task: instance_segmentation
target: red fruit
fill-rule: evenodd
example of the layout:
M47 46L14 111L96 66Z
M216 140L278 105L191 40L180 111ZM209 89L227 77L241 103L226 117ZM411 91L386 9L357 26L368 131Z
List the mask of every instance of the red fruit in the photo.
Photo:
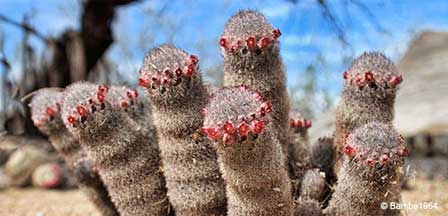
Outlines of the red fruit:
M82 105L79 106L78 105L76 109L78 113L80 116L86 116L88 113L88 111L86 107Z
M150 81L148 79L140 77L138 81L138 83L141 87L148 88L150 85Z
M290 119L289 122L290 127L296 128L295 127L295 123L294 119Z
M133 98L133 96L132 92L128 91L127 92L126 94L128 98Z
M301 120L296 120L295 123L295 127L298 128L302 128L303 126L303 121Z
M401 75L399 76L394 76L389 80L389 84L393 87L396 87L398 85L402 82L402 78Z
M343 77L346 81L349 77L349 75L347 71L346 71L344 72L343 73Z
M356 153L356 149L353 147L347 144L348 145L345 145L343 150L346 155L350 157L353 157Z
M408 148L404 147L399 151L400 156L405 157L407 157L409 154L409 152Z
M225 38L221 38L219 42L220 46L226 48L227 40Z
M377 162L373 159L369 158L365 161L366 163L366 165L371 166L375 165L375 162Z
M100 103L103 103L105 99L105 95L103 93L99 92L97 94L97 98Z
M73 116L72 115L68 116L67 120L70 124L74 124L76 120L77 119Z
M312 125L312 121L310 120L304 120L304 124L306 128L310 128Z
M165 86L169 85L170 81L169 77L165 77L167 76L163 77L161 83L163 83L161 84Z
M250 126L245 123L241 123L239 127L238 128L238 134L240 137L244 137L247 136L250 131Z
M278 29L274 29L272 32L274 38L279 38L281 35L281 31Z
M259 134L263 132L266 125L267 124L263 121L255 120L253 124L253 131L255 134Z
M217 140L221 137L221 135L220 131L216 128L204 128L203 126L202 131L209 139L216 141Z
M256 91L258 92L256 92L253 94L255 98L255 99L260 100L264 99L263 98L263 97L260 92Z
M129 105L127 101L123 100L120 102L120 107L123 108L129 107L127 106Z
M365 73L365 80L368 82L372 82L374 80L374 76L372 72L369 71Z
M271 101L267 101L263 103L262 108L262 115L264 112L264 114L272 112L272 106L270 102Z
M223 136L223 142L226 146L227 145L231 143L232 143L233 139L233 136L229 134L226 134L226 132Z
M190 60L192 64L196 65L199 61L198 57L194 55L190 55Z
M259 43L259 47L262 48L264 48L268 46L270 41L269 40L269 39L265 37L261 39Z
M385 154L383 156L382 154L381 160L382 164L387 164L389 161L389 156Z
M223 125L224 133L226 134L233 135L234 131L234 127L232 122L229 121L227 122Z
M103 93L107 93L109 89L109 88L106 84L102 84L98 86L98 90Z
M52 117L56 115L56 113L51 107L47 107L46 109L46 113L47 115Z
M248 48L253 49L256 45L256 41L255 37L251 37L253 36L249 37L246 41Z
M182 70L179 68L178 67L175 71L175 75L178 77L180 77L182 74Z
M195 66L194 64L190 64L190 66L189 64L185 73L186 76L192 76L195 70Z

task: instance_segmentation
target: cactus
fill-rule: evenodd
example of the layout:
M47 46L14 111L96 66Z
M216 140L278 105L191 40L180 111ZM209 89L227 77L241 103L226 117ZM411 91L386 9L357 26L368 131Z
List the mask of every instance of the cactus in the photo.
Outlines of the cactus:
M385 56L378 52L371 52L363 54L354 61L351 66L343 75L345 82L341 101L337 108L336 119L336 128L334 142L339 154L338 157L342 154L342 149L344 145L346 137L355 128L374 120L386 123L392 122L394 115L394 102L398 86L402 81L402 76L398 74L398 70L393 63Z
M278 39L281 34L280 30L274 29L262 14L251 10L243 10L232 16L225 26L224 31L219 42L224 60L224 86L233 86L243 84L249 86L253 89L258 91L272 102L273 109L272 116L273 120L272 124L275 131L275 135L280 142L285 156L288 154L288 132L287 127L289 108L289 103L285 84L286 78L284 67L280 56Z
M296 202L296 209L294 215L297 216L319 216L323 215L323 214L320 203L317 200L308 198L306 197L300 197Z
M404 146L403 139L391 125L374 121L356 129L347 137L345 145L343 149L344 153L343 162L339 171L338 180L331 200L328 207L325 211L331 215L346 215L349 210L351 215L399 215L399 210L381 209L379 205L383 202L399 202L399 195L395 189L398 184L397 180L405 158L408 154L408 149Z
M137 123L131 119L125 109L117 104L121 99L114 94L108 94L110 88L105 85L96 85L85 83L75 83L66 88L63 101L62 118L68 130L78 138L89 159L93 162L105 184L113 201L121 215L166 215L169 207L166 197L163 177L160 171L160 161L157 146L152 137L148 137Z
M217 155L209 141L201 138L198 133L203 121L200 111L207 101L207 93L198 70L198 58L170 45L162 45L151 50L146 56L140 72L139 84L146 89L148 97L153 108L154 121L158 134L164 173L167 182L168 194L169 199L177 215L226 215L226 206L225 185L220 173L217 161Z
M307 170L303 177L301 185L301 189L300 193L301 197L305 197L319 201L323 200L324 196L329 188L325 179L325 173L322 172L317 169L309 169L311 170Z
M272 107L269 101L265 101L259 92L253 91L244 86L222 88L211 97L208 105L203 109L204 119L203 133L214 142L219 158L220 167L226 182L226 188L228 199L228 215L293 215L291 187L285 165L285 161L280 144L275 135L271 115Z
M328 186L331 187L336 181L336 176L334 170L335 161L336 157L336 150L333 144L333 137L321 137L311 146L310 167L318 169L325 174L325 178ZM325 208L328 203L329 199L327 198L331 197L332 190L328 189L320 200Z
M294 197L298 197L300 193L299 194L300 184L301 180L304 174L309 167L310 153L309 145L308 136L307 130L311 127L311 120L306 119L298 112L291 112L289 115L289 138L290 136L288 147L288 171L292 182L293 188Z
M62 155L67 164L69 169L74 173L79 173L79 169L84 169L78 166L78 160L87 160L85 154L80 145L77 139L72 136L65 126L62 120L60 111L63 97L63 93L54 89L48 88L46 89L42 89L36 92L30 103L31 111L31 117L35 125L40 131L48 136L51 143L58 153ZM103 215L118 215L115 205L112 202L102 180L94 170L90 169L88 173L83 171L84 175L91 176L89 181L83 181L83 176L75 175L79 188L84 192L95 205Z

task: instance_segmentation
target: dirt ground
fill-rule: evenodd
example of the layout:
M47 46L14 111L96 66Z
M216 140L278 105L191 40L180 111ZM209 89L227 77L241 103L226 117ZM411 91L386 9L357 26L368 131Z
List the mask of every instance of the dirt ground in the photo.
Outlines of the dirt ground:
M57 190L45 190L33 188L25 189L9 189L0 191L0 215L5 216L95 216L101 216L95 208L79 190L69 190L65 191ZM424 215L434 216L437 215L445 215L448 210L448 181L434 181L419 180L410 182L411 190L406 190L402 192L403 198L402 203L408 203L415 204L428 202L437 203L437 208L430 210L424 209L410 210L406 210L403 215L415 216Z

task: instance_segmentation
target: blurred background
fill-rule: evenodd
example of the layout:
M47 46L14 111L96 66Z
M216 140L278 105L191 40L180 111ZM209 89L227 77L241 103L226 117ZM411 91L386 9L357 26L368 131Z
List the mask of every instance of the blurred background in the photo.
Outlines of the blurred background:
M32 126L27 105L19 100L34 90L44 87L64 87L74 81L85 80L137 87L137 74L145 53L153 46L168 42L199 56L202 71L207 82L219 86L222 82L222 60L218 43L219 37L228 18L239 10L247 8L256 9L265 14L269 21L283 33L280 39L282 56L287 70L287 81L292 109L299 111L306 117L313 120L313 126L310 131L311 142L324 135L331 135L334 123L334 109L338 102L343 82L341 75L355 57L366 51L378 50L383 52L397 64L403 74L404 80L396 102L396 126L407 139L411 152L408 168L409 179L423 179L410 182L411 191L405 192L405 202L439 202L438 210L409 212L410 215L431 214L437 215L448 209L448 101L448 2L444 0L434 0L423 3L418 0L280 0L264 1L222 0L218 1L192 0L159 1L155 0L48 0L44 1L22 0L0 0L0 155L29 143L51 149L46 143L46 139ZM28 202L27 197L44 194L57 200L67 191L54 192L2 190L1 173L0 169L0 215L29 214L14 212L26 207L21 205ZM69 194L73 197L83 199L82 194ZM48 207L42 213L55 212ZM420 191L433 191L425 196ZM10 210L2 213L5 204Z

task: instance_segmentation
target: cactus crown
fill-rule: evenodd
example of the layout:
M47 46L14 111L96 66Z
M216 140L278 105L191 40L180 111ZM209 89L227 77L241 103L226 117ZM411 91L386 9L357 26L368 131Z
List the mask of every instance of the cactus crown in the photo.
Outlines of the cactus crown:
M31 117L34 124L37 127L44 133L48 134L53 130L60 129L64 127L63 123L61 121L60 113L62 98L62 93L58 90L48 88L42 89L36 92L31 101L29 105L31 109Z
M219 42L224 55L229 54L237 56L245 56L252 53L258 56L265 50L269 50L278 45L278 38L280 37L281 33L279 29L274 29L270 23L266 19L262 13L250 10L242 10L230 18L226 25Z
M242 142L250 135L256 136L264 132L265 128L270 120L270 116L268 115L272 110L270 102L265 100L258 92L251 90L243 85L240 86L223 88L213 94L207 106L201 110L204 117L204 126L201 131L211 140L219 142L221 141L226 145L236 142Z
M191 94L192 89L196 88L195 84L200 83L201 78L198 74L198 64L199 60L197 56L188 54L188 53L169 44L165 44L154 48L146 54L143 65L140 71L139 85L145 88L153 102L158 103L167 102L166 97L169 97L177 99Z
M345 87L348 88L376 90L388 90L394 92L397 87L402 81L402 76L398 74L398 70L392 61L388 59L385 55L379 52L364 52L361 56L354 60L351 66L348 70L343 73L343 77L345 80Z
M82 128L86 127L86 123L93 117L91 114L104 110L108 106L112 106L108 103L106 103L106 96L109 91L109 87L106 85L97 85L85 82L78 82L74 83L67 87L64 93L64 98L62 112L62 118L64 122L69 130L73 131L73 129L78 127Z
M312 121L303 117L300 112L293 112L293 111L289 113L289 124L291 129L295 132L305 131L312 126Z
M137 90L136 89L132 89L122 86L111 86L108 95L110 97L110 101L111 101L115 102L111 105L113 106L117 109L122 109L126 111L127 111L139 108L138 107L143 105L143 102L140 101L139 94Z
M408 155L408 150L404 145L404 141L401 135L390 125L373 121L356 129L355 131L348 136L343 150L345 155L352 159L356 163L360 162L368 167L386 166L395 164L399 164L403 162L403 158Z

